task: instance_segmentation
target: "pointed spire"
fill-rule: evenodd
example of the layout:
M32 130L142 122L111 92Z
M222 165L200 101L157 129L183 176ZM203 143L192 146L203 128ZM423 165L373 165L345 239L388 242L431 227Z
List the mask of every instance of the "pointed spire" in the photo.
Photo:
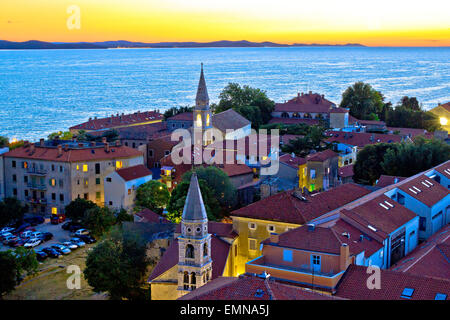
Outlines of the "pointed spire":
M201 72L198 87L196 98L196 108L205 109L209 108L209 98L207 90L206 83L203 70L203 63L201 63Z
M200 189L196 173L194 171L191 177L190 184L187 195L185 204L182 215L182 221L200 221L207 220L207 216Z

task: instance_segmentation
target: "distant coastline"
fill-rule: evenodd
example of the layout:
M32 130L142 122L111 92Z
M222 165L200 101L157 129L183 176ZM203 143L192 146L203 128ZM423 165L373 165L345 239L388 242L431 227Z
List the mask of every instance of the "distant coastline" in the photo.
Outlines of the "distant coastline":
M115 41L93 42L78 42L74 43L64 42L48 42L33 40L22 42L17 42L2 40L0 40L0 50L11 50L44 49L98 49L121 48L211 48L216 47L230 48L237 47L235 48L249 47L253 48L264 47L345 47L365 47L364 45L356 43L340 44L318 44L314 43L310 44L299 43L289 44L283 44L271 42L252 42L244 40L240 41L229 41L225 40L221 41L205 42L160 42L154 43L134 42L122 40Z

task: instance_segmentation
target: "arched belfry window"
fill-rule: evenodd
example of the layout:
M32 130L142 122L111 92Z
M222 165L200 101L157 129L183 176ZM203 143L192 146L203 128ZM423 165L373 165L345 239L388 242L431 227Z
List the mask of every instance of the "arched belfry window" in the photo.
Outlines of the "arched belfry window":
M202 127L202 118L200 114L197 115L196 123L197 127Z
M208 246L206 242L203 246L203 255L204 257L208 256Z
M190 244L189 243L186 247L186 253L185 257L188 258L194 258L194 247Z
M209 126L210 122L210 116L211 115L207 114L206 122L206 126Z

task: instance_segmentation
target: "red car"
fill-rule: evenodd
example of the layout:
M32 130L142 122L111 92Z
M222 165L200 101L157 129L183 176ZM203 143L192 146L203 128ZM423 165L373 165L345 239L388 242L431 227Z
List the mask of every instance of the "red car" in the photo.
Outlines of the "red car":
M66 218L64 214L53 214L51 218L51 224L58 224L64 222Z

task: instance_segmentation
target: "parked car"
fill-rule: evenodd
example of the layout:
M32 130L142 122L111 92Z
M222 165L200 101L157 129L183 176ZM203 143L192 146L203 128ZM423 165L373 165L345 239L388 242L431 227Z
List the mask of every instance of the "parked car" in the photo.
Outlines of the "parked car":
M35 251L37 260L40 261L44 261L48 256L49 255L45 252L41 250L37 250L39 251Z
M82 235L78 237L83 241L88 244L91 244L96 242L96 239L93 237L89 235Z
M46 247L48 248L43 248L42 251L46 253L49 257L56 258L57 258L63 254L63 253L56 249L51 247Z
M51 223L54 224L58 224L64 222L66 218L64 214L52 214L51 219Z
M78 248L78 246L74 243L70 241L65 241L67 242L60 243L71 250L74 250Z
M3 238L3 242L5 245L10 241L18 237L14 236L16 235L9 234L11 235L8 235Z
M28 240L26 239L17 238L19 239L13 242L10 242L9 246L10 245L12 247L19 247L24 245Z
M38 231L33 231L35 232L32 232L30 237L33 238L37 238L41 237L42 233Z
M79 238L71 238L70 241L71 242L75 244L79 247L81 247L85 246L85 242L83 241Z
M12 246L13 243L21 239L22 238L16 237L18 236L13 235L13 238L10 238L6 241L5 239L4 243L5 245Z
M31 248L36 246L40 244L41 242L41 240L36 238L33 238L29 240L24 244L25 249L26 248Z
M24 223L22 224L15 229L14 232L16 234L18 234L22 232L27 228L31 226L29 223Z
M24 232L20 233L20 237L23 238L30 238L33 232L34 231L29 230L25 230L27 231L22 231Z
M89 235L89 231L86 229L85 229L81 228L83 229L79 229L74 232L74 234L78 236L83 235Z
M37 238L40 238L43 242L46 241L51 240L53 238L53 234L49 232L45 232L43 233L42 233L40 237Z
M5 232L7 233L4 233L0 235L0 240L3 241L4 241L5 238L13 235L13 234L9 232Z
M64 254L68 254L72 251L71 250L63 245L59 244L55 244L51 246L51 247L60 251Z
M32 217L24 218L23 220L33 226L35 226L44 222L46 220L43 217L39 216L36 216Z
M12 233L14 233L12 232L16 229L15 228L9 227L5 227L1 229L0 230L0 234L7 233L7 232Z

